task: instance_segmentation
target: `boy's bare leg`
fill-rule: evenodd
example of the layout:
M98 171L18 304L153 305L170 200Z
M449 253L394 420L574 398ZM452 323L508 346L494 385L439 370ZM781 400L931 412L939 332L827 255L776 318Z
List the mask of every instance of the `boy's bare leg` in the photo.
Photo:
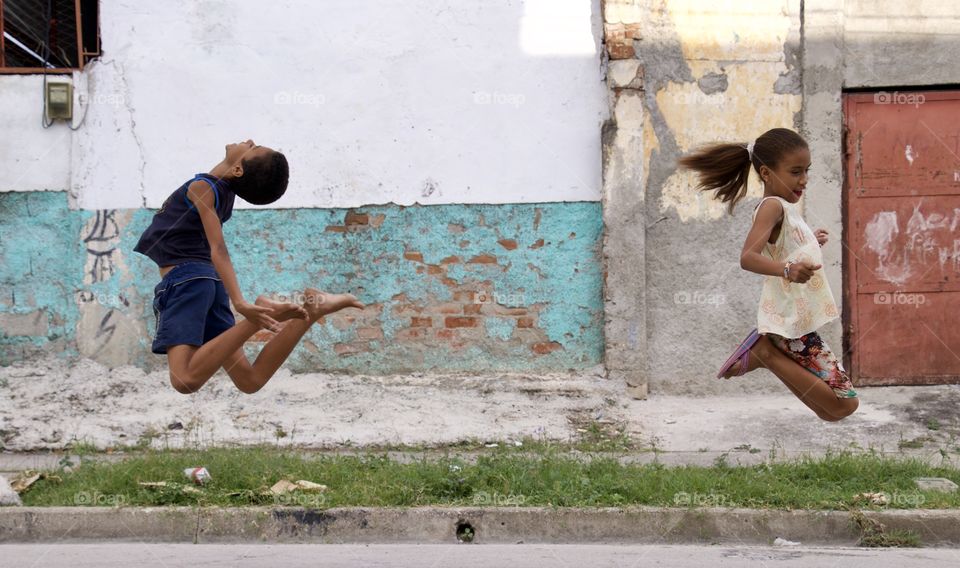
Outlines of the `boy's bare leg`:
M775 374L797 397L823 420L836 421L852 414L859 406L857 398L845 399L838 398L831 388L818 377L789 357L769 341L768 337L762 336L751 350L747 368L747 372L761 367L766 368ZM740 369L738 362L727 376L731 376Z
M259 330L258 326L246 320L242 320L225 332L201 346L177 345L169 347L167 355L171 383L177 391L186 394L195 392L202 387L223 363L234 353L255 333Z
M263 348L252 365L250 364L241 348L232 353L223 366L239 390L250 395L261 389L272 377L312 325L322 316L349 307L361 309L365 306L350 294L329 294L313 289L306 289L303 307L307 315L306 319L291 319Z

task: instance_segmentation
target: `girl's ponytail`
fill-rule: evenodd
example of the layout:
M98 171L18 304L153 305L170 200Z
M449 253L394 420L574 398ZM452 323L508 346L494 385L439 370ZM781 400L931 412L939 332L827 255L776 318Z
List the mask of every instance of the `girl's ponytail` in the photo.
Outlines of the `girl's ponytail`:
M759 175L763 166L773 169L788 152L801 148L808 148L807 143L800 135L790 129L774 128L764 133L751 143L722 143L702 147L680 158L678 164L699 174L699 189L706 191L714 191L714 198L724 203L729 203L729 212L732 213L734 207L746 194L750 169L752 165Z
M714 192L714 198L724 203L729 203L728 211L732 214L734 206L746 195L752 154L747 150L748 143L719 143L700 148L680 158L677 163L682 167L698 172L699 182L698 189Z

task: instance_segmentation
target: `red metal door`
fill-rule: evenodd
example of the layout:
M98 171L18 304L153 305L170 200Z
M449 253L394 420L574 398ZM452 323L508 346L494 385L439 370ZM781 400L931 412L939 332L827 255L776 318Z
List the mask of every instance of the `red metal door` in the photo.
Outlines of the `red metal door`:
M960 91L852 93L844 97L846 171L844 193L844 314L847 324L847 364L857 385L960 383L960 328L956 325L960 307Z

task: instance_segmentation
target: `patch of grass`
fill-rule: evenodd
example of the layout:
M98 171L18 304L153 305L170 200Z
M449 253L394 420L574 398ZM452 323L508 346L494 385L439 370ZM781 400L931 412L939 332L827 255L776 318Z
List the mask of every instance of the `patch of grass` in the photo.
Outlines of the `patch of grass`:
M859 545L866 547L920 547L921 543L918 532L898 529L889 530L880 522L866 517L859 510L851 510L851 517L861 534Z
M303 456L301 452L265 447L145 452L116 463L85 461L67 471L54 471L63 481L41 480L22 496L25 505L44 506L103 505L198 505L202 506L295 505L322 508L348 506L505 505L583 507L638 505L669 506L716 506L784 509L844 509L863 506L857 495L869 492L883 492L893 496L888 503L868 508L960 508L959 493L917 492L914 477L946 477L960 484L960 470L946 466L930 466L918 460L890 460L871 454L843 454L734 468L722 455L712 467L666 467L661 464L622 464L614 457L596 456L589 460L547 448L496 448L485 451L472 464L455 455L401 463L379 454ZM268 488L281 479L314 481L330 488L323 494L295 493L278 498L266 494ZM195 487L183 476L183 468L205 466L213 477L205 486ZM141 487L138 482L167 482L166 488Z

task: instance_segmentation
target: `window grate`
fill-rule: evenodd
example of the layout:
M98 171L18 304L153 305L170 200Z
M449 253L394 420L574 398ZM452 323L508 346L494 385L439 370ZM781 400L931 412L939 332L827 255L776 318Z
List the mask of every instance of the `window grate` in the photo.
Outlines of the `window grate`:
M81 69L89 56L99 55L98 4L97 0L0 0L0 29L0 70L11 71L39 72L45 69L50 70Z

